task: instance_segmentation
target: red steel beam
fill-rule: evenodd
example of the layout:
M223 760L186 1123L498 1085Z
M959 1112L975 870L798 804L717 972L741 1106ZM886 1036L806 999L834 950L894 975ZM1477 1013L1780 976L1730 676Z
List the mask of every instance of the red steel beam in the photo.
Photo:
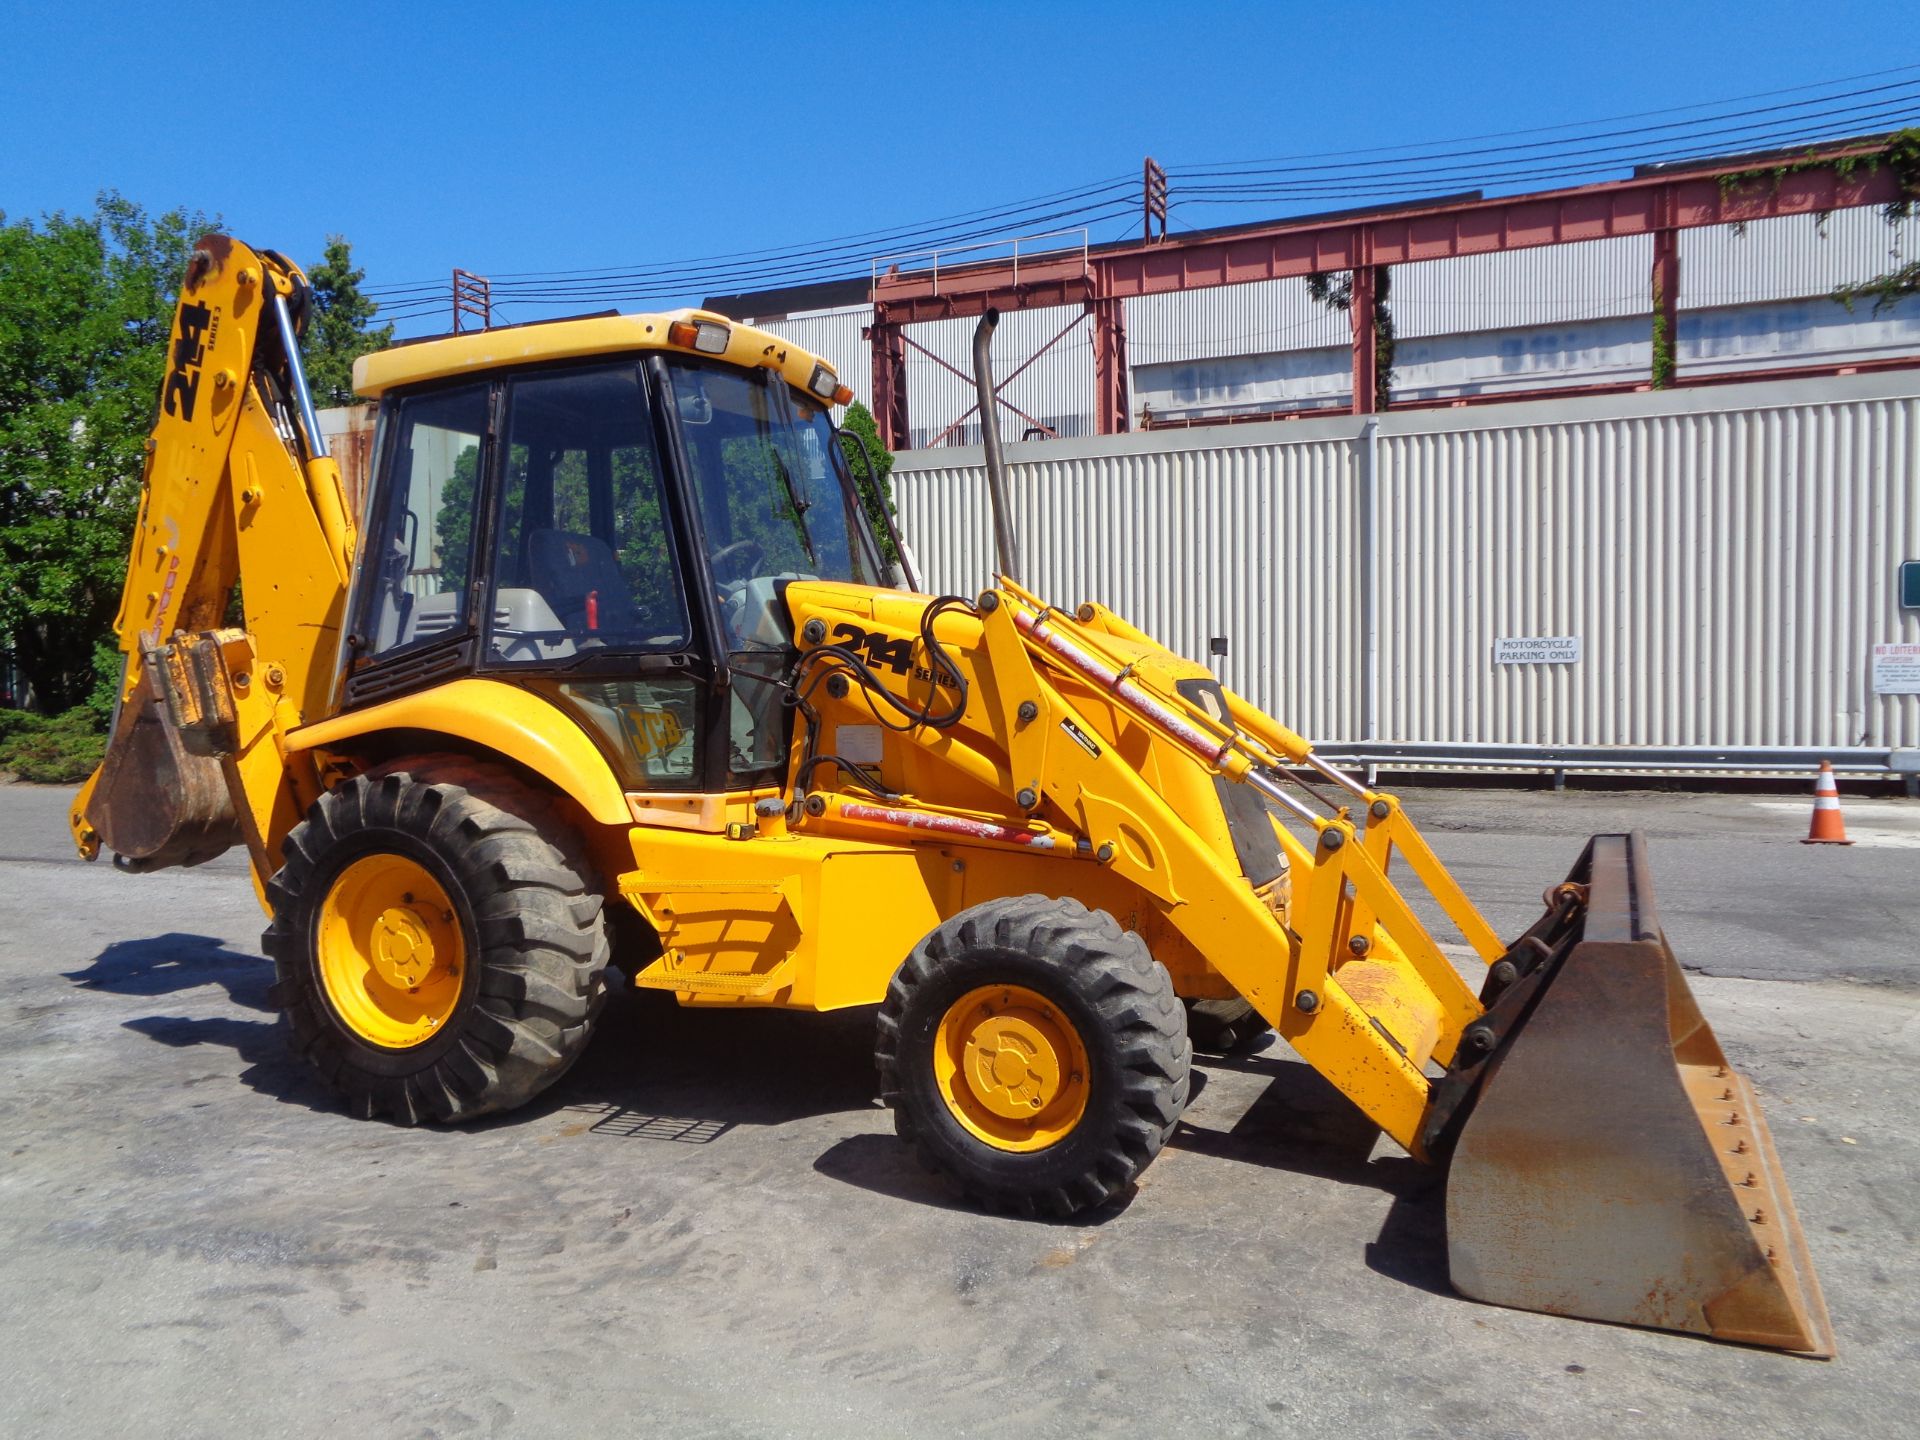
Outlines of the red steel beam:
M908 448L909 433L908 388L904 336L897 325L877 322L863 332L870 342L873 372L872 383L872 412L881 444L890 452Z
M1352 270L1349 310L1352 336L1352 357L1351 412L1355 414L1372 414L1378 409L1376 308L1378 272L1374 266L1363 263Z
M1095 410L1096 433L1102 435L1126 433L1130 428L1128 401L1128 366L1124 303L1118 300L1094 301L1089 308L1094 321Z
M1667 388L1677 380L1678 323L1678 299L1680 287L1679 231L1671 228L1661 228L1655 232L1650 286L1653 321L1653 383L1655 388Z
M1225 235L1182 237L1055 259L1021 257L1016 285L1011 262L990 262L938 273L912 272L879 276L872 291L878 320L891 325L977 315L990 306L1004 310L1084 303L1354 269L1362 264L1393 265L1740 222L1884 203L1900 198L1898 179L1888 165L1854 167L1844 176L1830 163L1779 174L1761 162L1762 173L1746 183L1722 190L1722 175L1742 173L1737 167L1645 176L1558 191L1411 207L1359 219L1282 222ZM1853 145L1807 157L1822 162L1880 153L1877 145Z

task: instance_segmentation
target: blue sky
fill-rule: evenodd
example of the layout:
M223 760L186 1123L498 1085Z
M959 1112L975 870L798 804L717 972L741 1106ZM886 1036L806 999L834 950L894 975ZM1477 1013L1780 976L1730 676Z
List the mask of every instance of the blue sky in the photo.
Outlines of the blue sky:
M1587 120L1762 92L1920 62L1911 3L1227 6L1192 3L897 5L410 4L234 8L86 3L28 6L7 0L0 36L0 208L12 219L86 207L109 186L155 210L182 204L220 215L233 234L311 261L330 232L347 235L374 283L442 279L454 264L491 274L676 261L874 231L1135 173L1147 153L1175 165L1400 145ZM1283 206L1176 210L1175 227L1247 218ZM1096 225L1095 240L1126 233L1126 219Z

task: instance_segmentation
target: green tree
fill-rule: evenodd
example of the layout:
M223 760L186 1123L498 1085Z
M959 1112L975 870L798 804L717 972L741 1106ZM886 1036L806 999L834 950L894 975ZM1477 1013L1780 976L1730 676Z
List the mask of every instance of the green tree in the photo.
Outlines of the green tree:
M890 537L887 521L889 514L896 514L890 479L895 457L882 443L875 418L863 403L856 401L848 407L840 426L842 448L883 558L889 565L900 559ZM871 463L872 477L861 458L862 449Z
M301 342L302 360L316 405L323 407L353 404L352 365L356 357L391 344L393 324L368 329L379 307L359 289L365 272L353 265L350 244L343 235L328 236L322 260L306 272L311 289L311 310Z
M1396 328L1390 307L1391 269L1383 265L1373 267L1374 283L1373 321L1374 327L1376 404L1383 410L1389 405L1394 374ZM1350 313L1353 299L1353 271L1343 272L1337 275L1315 270L1305 278L1309 298L1337 312Z
M144 457L162 378L175 295L194 241L212 227L204 215L178 210L155 217L111 190L99 195L94 214L11 221L0 212L0 637L8 638L33 704L51 713L82 704L117 670L117 657L104 646L123 582Z

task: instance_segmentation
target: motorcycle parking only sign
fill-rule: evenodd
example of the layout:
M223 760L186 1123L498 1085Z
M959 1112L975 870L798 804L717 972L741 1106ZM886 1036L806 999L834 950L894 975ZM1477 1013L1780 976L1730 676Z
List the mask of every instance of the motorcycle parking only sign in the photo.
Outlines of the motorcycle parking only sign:
M1495 639L1493 661L1497 665L1577 663L1581 657L1581 641L1579 636L1545 636L1541 637L1499 637Z

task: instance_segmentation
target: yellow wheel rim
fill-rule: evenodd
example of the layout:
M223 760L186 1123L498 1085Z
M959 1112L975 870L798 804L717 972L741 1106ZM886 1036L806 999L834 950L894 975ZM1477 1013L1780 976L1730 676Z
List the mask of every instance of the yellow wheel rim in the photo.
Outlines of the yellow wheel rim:
M355 1035L373 1045L396 1050L414 1047L433 1037L450 1020L460 996L465 944L454 908L444 889L424 867L407 857L384 853L366 856L350 864L334 881L322 904L317 933L318 974L331 1010Z
M936 1031L933 1057L936 1081L951 1113L967 1131L994 1148L1012 1152L1037 1152L1070 1135L1084 1114L1089 1092L1089 1068L1086 1049L1070 1019L1051 1001L1036 991L1017 986L998 985L977 988L960 997L943 1016Z

